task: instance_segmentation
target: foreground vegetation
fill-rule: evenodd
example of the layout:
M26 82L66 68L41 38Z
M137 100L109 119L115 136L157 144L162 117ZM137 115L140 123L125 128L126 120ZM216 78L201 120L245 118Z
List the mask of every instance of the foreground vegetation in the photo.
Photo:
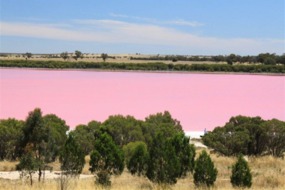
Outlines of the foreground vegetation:
M112 70L124 70L147 71L183 71L187 72L191 71L210 72L234 72L257 73L285 73L285 65L280 65L252 64L248 65L240 64L190 64L168 64L159 62L153 63L119 63L97 62L84 62L80 61L76 62L52 61L47 61L25 60L0 60L0 67L8 67L31 68L39 68L62 69L89 69Z
M248 157L248 163L251 169L253 176L251 189L256 190L280 190L285 189L285 183L284 179L285 173L285 164L284 160L270 156L264 156L260 157ZM157 190L162 189L160 186L152 183L145 177L133 176L129 171L125 170L120 176L115 176L111 177L112 186L109 188L112 190L145 190L150 189ZM211 157L218 171L217 178L213 189L222 190L235 190L230 181L231 167L237 158L221 156L217 154L211 153ZM59 189L59 181L55 179L46 179L45 182L35 182L33 186L30 186L29 182L18 180L0 179L0 190L12 190L16 189L21 190L36 190L45 189L54 190ZM89 190L102 189L100 186L95 184L93 178L88 178L84 179L74 179L73 183L70 184L69 189L79 190L84 189ZM182 190L195 189L194 180L191 173L184 178L178 180L176 184L170 187L174 190ZM17 162L2 161L0 164L0 171L14 171ZM84 174L91 174L89 171L89 157L86 157L86 164L82 172ZM51 163L55 171L60 170L60 164L57 160L56 162ZM197 153L197 157L202 152L198 148Z
M69 128L62 119L53 114L43 116L40 108L31 111L25 121L13 119L0 120L0 159L14 161L14 169L18 170L22 177L29 178L29 185L36 185L32 176L37 175L38 185L44 187L45 170L55 170L56 168L62 170L57 181L60 189L67 189L71 185L78 188L74 182L82 172L94 174L93 186L98 187L112 186L122 173L139 177L141 184L143 180L148 183L147 188L161 188L175 187L179 181L188 180L197 187L216 187L216 181L223 180L230 182L234 187L254 187L255 177L259 175L251 165L256 159L264 159L262 158L249 157L249 164L242 155L261 155L260 153L254 154L257 150L261 150L262 155L271 155L277 158L267 157L278 162L285 162L281 158L284 154L285 122L274 119L265 121L258 117L252 118L241 116L234 117L223 127L217 128L203 137L203 141L207 142L218 154L210 154L204 150L197 154L194 146L189 144L189 138L185 136L179 121L173 118L169 112L159 113L149 116L143 120L138 120L131 116L112 115L102 123L93 120L86 125L79 125L74 130L67 132ZM274 175L284 177L284 169L278 169ZM259 165L259 169L271 169L272 165ZM217 167L219 159L223 159L223 169ZM232 156L237 156L239 158L218 156L222 154ZM216 129L225 133L215 134ZM218 141L229 136L231 137L225 141ZM278 182L276 188L285 185ZM264 134L258 127L264 127ZM262 141L256 137L264 137ZM265 149L260 149L261 143ZM5 170L11 170L6 166ZM227 159L232 160L227 163Z

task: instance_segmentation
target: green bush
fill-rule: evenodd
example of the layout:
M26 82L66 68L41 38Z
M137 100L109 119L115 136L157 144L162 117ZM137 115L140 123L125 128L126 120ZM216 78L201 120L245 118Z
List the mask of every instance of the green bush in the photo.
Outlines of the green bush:
M85 163L85 157L84 153L79 145L75 140L72 135L69 135L69 136L63 148L59 158L61 165L61 169L64 173L66 175L71 175L71 176L75 175L75 176L80 174L81 173Z
M196 186L204 186L206 185L208 187L213 185L216 180L217 175L218 171L217 170L214 166L214 164L211 159L209 155L207 154L205 150L203 150L201 154L196 161L194 172L194 182Z
M233 165L232 169L231 182L234 187L242 187L242 188L246 187L250 188L252 184L252 177L250 169L247 162L243 157L242 155L239 155L237 162Z
M127 167L128 169L131 173L133 175L137 174L138 176L145 175L146 172L148 167L149 154L147 149L147 145L145 143L141 142L142 143L136 144L138 145L134 148L133 153L127 163Z
M281 157L285 151L285 143L284 139L285 135L285 122L274 119L266 121L258 117L237 116L232 118L222 127L217 127L211 132L209 132L202 137L203 142L205 145L214 149L218 152L224 155L229 156L242 154L247 155L257 155L270 154L277 157Z
M112 138L112 137L105 133L102 133L95 142L94 146L94 150L91 152L90 157L90 163L89 161L90 166L89 170L97 176L96 182L102 185L107 185L111 183L109 180L111 175L116 174L114 175L119 175L123 172L124 166L124 156L122 150L118 147L120 146L116 145Z

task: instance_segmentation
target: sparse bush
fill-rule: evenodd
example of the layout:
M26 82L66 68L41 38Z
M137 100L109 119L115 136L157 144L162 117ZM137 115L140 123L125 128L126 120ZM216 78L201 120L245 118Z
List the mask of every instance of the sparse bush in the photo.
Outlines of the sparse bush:
M21 178L24 177L26 177L30 179L30 185L33 185L33 181L32 174L35 173L42 164L40 160L35 158L34 157L31 152L27 153L23 156L21 158L19 163L16 167L17 170L22 172L20 173Z

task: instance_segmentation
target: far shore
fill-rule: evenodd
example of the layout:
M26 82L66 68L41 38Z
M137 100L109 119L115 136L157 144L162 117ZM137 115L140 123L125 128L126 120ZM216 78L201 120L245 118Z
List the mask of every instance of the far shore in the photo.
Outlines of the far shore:
M92 72L90 71L97 72L118 72L137 73L158 73L177 74L208 74L227 75L252 75L271 76L285 76L285 73L259 73L239 72L218 72L194 71L182 71L156 70L133 70L113 69L96 69L88 68L84 69L74 68L44 68L24 67L0 67L0 69L11 69L30 70L37 70L56 71L87 71Z

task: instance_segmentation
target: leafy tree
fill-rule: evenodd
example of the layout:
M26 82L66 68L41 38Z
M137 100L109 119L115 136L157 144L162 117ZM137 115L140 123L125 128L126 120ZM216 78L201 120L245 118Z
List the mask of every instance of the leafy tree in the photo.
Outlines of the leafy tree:
M184 133L181 125L179 121L173 118L172 118L171 114L167 111L163 112L165 113L159 113L152 115L148 116L145 120L145 122L142 126L142 130L147 144L150 146L152 142L151 143L152 139L157 135L155 134L161 133L163 134L165 138L173 137L174 136L178 133Z
M276 60L272 57L266 57L264 61L264 64L267 65L275 65L276 64Z
M284 53L280 56L278 56L276 62L280 64L283 64L285 67L285 53Z
M146 174L149 180L153 181L154 183L163 184L175 184L180 176L181 170L180 172L181 166L179 160L179 159L175 153L175 150L171 143L162 133L158 133L153 140L152 144L150 147L148 170Z
M65 60L69 58L68 52L62 52L60 55L60 57L64 59Z
M21 144L22 144L24 153L31 153L31 154L34 158L32 159L37 160L38 160L38 164L36 165L38 168L38 176L39 174L38 180L41 181L42 171L45 167L44 163L45 159L45 155L47 148L48 141L49 135L48 137L49 132L48 128L44 126L44 123L41 110L37 108L33 110L35 111L30 112L26 120L23 130L24 135Z
M19 120L13 119L8 119L6 120L0 120L0 160L6 159L9 160L15 160L19 155L20 142L19 139L22 139L23 135L23 131L22 130L24 123L24 122Z
M208 187L213 185L216 180L217 175L218 171L217 170L214 166L214 164L211 159L210 157L204 149L196 161L194 172L194 182L196 186L201 186L205 185L208 186Z
M83 55L81 51L76 50L75 52L75 56L73 58L76 60L78 60L80 57L82 60L83 56Z
M66 134L69 129L69 126L66 125L66 122L57 116L53 114L48 114L43 117L44 126L48 129L49 134L47 135L49 136L45 154L45 160L46 162L50 162L55 161L56 157L59 156L59 153L61 149L64 145L67 138L67 136Z
M96 140L94 145L94 149L91 153L90 156L90 163L89 161L90 166L89 170L96 175L97 179L96 182L100 184L105 186L109 186L111 184L110 179L110 175L118 175L122 173L124 168L124 156L122 151L114 142L112 138L112 137L105 133L102 133Z
M79 145L76 142L72 136L73 135L69 135L67 140L63 147L60 155L59 160L61 164L61 172L62 170L59 180L59 185L61 190L65 190L69 189L70 183L72 181L74 181L73 177L79 177L77 176L81 173L85 163L85 159L84 158L85 156Z
M21 171L21 177L23 177L28 176L28 177L30 180L30 184L33 185L33 180L32 176L34 172L35 173L42 164L40 160L39 159L34 157L31 152L29 152L27 153L21 157L19 164L17 164L16 169L20 171Z
M226 59L226 60L229 65L233 65L233 63L237 61L237 58L235 54L230 54Z
M232 169L231 182L234 187L242 187L242 188L246 187L250 188L252 184L252 177L250 169L247 162L243 157L242 155L239 155L237 162L233 165Z
M84 158L85 156L79 145L76 142L72 136L73 135L69 135L67 140L63 148L59 158L61 165L61 169L64 173L65 175L69 175L74 176L78 175L81 173L85 163L85 159Z
M138 144L137 145L134 149L133 153L127 163L127 167L128 169L131 173L133 175L137 174L138 176L145 175L147 170L148 165L149 155L147 148L147 145L144 143L142 142Z
M106 120L103 123L103 127L113 138L116 144L122 147L130 142L140 141L144 141L144 137L141 126L142 122L138 120L131 116L127 116L125 117L121 115L114 115L116 116L111 116Z
M89 125L78 125L74 130L70 132L78 144L79 144L83 151L85 155L87 155L93 150L95 141L95 135L96 131L100 129L100 127L101 123L96 121L92 121L87 124Z
M264 63L265 64L266 59L272 59L267 61L269 64L272 60L273 58L274 62L276 62L275 57L276 57L275 54L266 53L262 53L257 56L257 61L261 63Z
M191 145L189 144L190 138L185 136L183 133L180 133L176 135L171 139L171 143L175 150L175 153L178 157L178 159L180 163L180 172L179 177L183 177L187 175L188 172L193 172L195 164L195 149L194 145Z
M24 54L24 56L26 59L26 60L32 57L32 53L28 52Z
M103 53L102 52L101 57L103 59L104 63L108 57L108 54L107 53Z
M265 149L265 141L262 140L262 131L260 126L264 121L259 117L253 117L237 116L231 118L225 125L224 127L216 127L213 131L208 133L202 137L204 144L208 146L225 155L236 155L240 154L256 155L260 155Z

